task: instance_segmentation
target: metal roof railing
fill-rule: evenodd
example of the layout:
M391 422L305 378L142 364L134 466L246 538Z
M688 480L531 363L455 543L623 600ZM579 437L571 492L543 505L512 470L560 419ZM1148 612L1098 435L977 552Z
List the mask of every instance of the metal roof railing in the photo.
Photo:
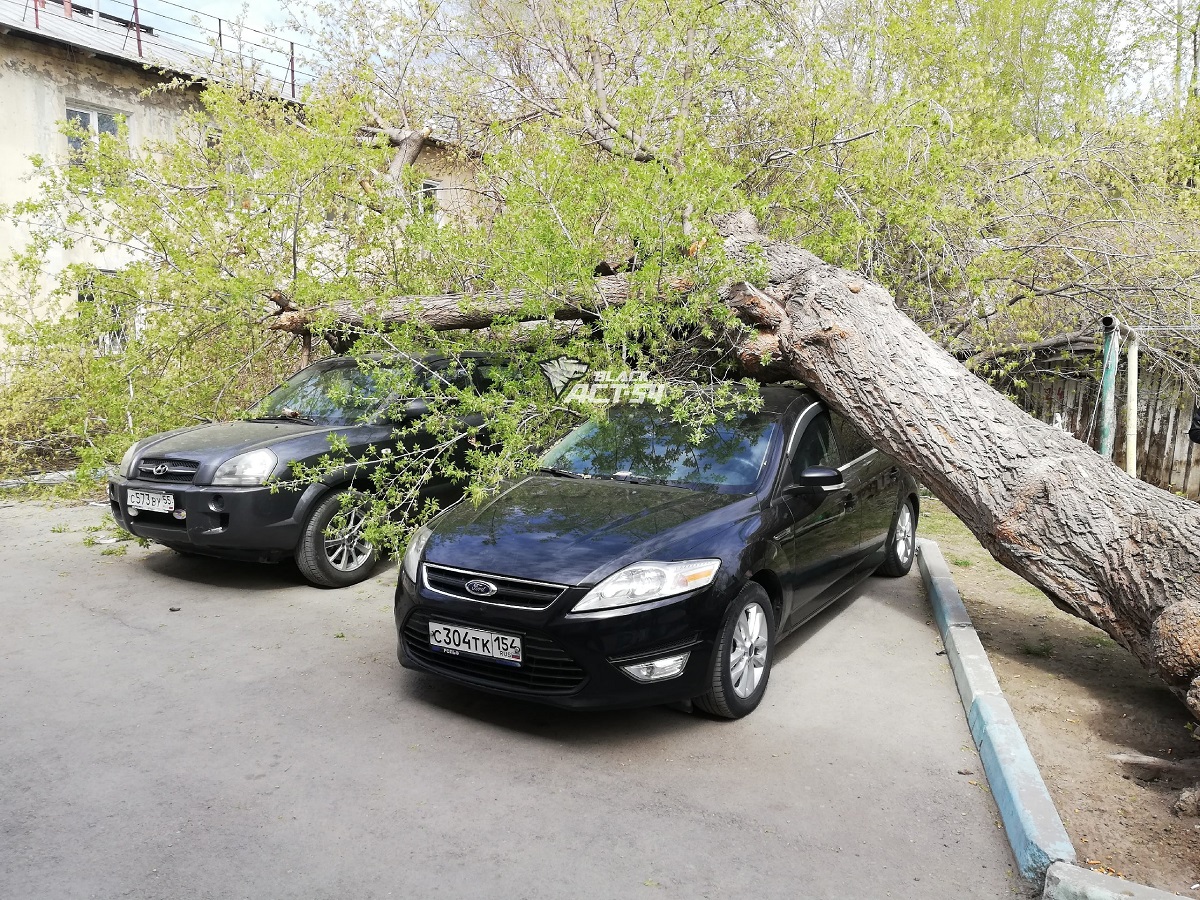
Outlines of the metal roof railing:
M219 62L235 62L256 72L270 84L262 87L295 99L298 87L316 77L297 66L297 50L316 52L291 40L167 0L0 0L0 27L61 42L100 55L204 77L219 77Z

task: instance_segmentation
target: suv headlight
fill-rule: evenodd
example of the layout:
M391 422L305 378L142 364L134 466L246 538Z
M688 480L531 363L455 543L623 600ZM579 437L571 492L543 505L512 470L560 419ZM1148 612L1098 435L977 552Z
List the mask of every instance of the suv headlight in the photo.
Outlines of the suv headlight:
M250 486L263 484L272 473L279 462L276 456L271 450L264 448L235 456L224 463L218 468L212 482L213 486Z
M419 563L425 547L433 533L428 525L423 525L411 537L403 559L402 567L405 574L414 584L417 580Z
M611 575L593 588L573 607L572 612L596 611L643 603L665 598L704 587L713 581L720 567L720 559L701 559L675 562L643 561L628 566Z
M129 478L131 474L131 470L138 455L138 450L141 442L134 442L125 453L120 463L118 473L123 478Z

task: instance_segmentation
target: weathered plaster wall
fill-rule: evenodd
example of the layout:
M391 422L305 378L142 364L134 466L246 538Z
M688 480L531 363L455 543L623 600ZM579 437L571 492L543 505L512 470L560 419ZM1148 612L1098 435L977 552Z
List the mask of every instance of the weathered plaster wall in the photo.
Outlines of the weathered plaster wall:
M61 158L68 150L66 138L57 130L69 105L126 116L131 141L136 145L150 139L169 137L184 110L194 102L195 92L143 93L163 78L157 71L95 57L63 46L31 40L12 32L0 36L0 204L9 204L36 194L36 183L29 179L34 169L28 157ZM104 268L116 268L128 258L124 251L113 247L97 253L89 240L67 250L51 250L40 303L46 304L52 280L67 264L85 262ZM4 256L27 243L28 229L7 220L0 222L0 255Z
M55 43L36 40L12 32L0 35L0 206L35 196L37 188L29 158L35 154L50 159L63 159L69 150L67 140L58 130L68 107L122 114L126 119L130 140L136 147L150 140L170 138L185 111L198 102L198 90L145 93L164 79L160 72L99 57ZM472 189L471 168L454 148L429 143L421 152L415 166L438 184L437 203L444 217L477 218L481 211L477 192ZM116 269L129 260L128 250L113 246L97 250L91 240L82 240L70 249L54 248L50 250L39 292L24 305L23 314L30 319L53 313L52 290L65 266L81 262L103 269ZM29 228L0 216L0 260L28 243ZM0 279L0 290L10 294L10 286ZM75 300L72 289L66 302Z
M473 179L474 167L471 160L464 157L463 153L453 148L429 142L423 147L414 163L414 168L430 179L439 183L437 201L439 209L446 218L479 219L488 205L482 202Z

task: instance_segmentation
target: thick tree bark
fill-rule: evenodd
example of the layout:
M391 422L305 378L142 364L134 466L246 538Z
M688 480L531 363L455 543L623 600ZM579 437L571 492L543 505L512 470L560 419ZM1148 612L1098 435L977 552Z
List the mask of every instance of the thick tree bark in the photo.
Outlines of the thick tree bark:
M766 242L748 217L728 217L722 224L730 254L749 260L748 246L764 242L771 273L763 293L776 299L785 316L778 326L766 321L787 369L854 421L880 447L894 457L954 511L997 560L1045 592L1055 604L1103 629L1164 681L1200 719L1200 505L1136 480L1071 436L1024 413L942 350L896 307L888 291L790 244Z
M717 221L731 257L747 261L765 252L769 275L765 286L732 285L726 301L751 328L737 350L747 372L768 381L783 376L802 379L912 473L956 513L997 560L1045 592L1055 604L1103 629L1164 681L1200 720L1200 506L1133 478L1071 436L1028 415L968 371L895 307L891 294L861 276L826 264L798 246L766 239L749 215L732 215ZM420 319L439 329L482 327L498 315L520 314L526 299L516 294L476 297L400 298L376 313L384 322ZM597 294L585 305L620 304L629 294L603 287L624 276L597 279ZM578 317L581 298L571 298L551 311ZM364 319L348 310L342 324L361 328Z

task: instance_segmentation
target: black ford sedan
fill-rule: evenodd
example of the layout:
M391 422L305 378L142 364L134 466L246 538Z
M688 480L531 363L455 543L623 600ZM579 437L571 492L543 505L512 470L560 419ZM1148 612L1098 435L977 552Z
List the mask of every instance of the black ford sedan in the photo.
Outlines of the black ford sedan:
M493 692L568 707L630 707L691 700L711 714L735 719L751 712L764 697L777 641L873 573L903 576L913 562L918 505L917 484L809 391L763 386L761 409L709 429L705 441L692 445L687 427L672 422L669 412L646 406L617 407L577 428L543 457L541 471L511 484L480 508L460 501L414 534L403 560L395 604L401 664Z
M183 553L274 563L293 556L302 574L313 584L335 588L366 579L379 559L376 549L363 538L364 515L343 497L368 490L369 467L349 466L333 471L320 481L298 489L272 489L269 480L288 478L293 464L312 465L331 450L331 437L345 442L349 459L358 459L370 446L384 454L397 448L396 427L425 408L419 400L402 409L377 386L379 367L412 366L423 379L438 379L461 386L483 378L481 354L463 354L460 358L373 359L371 367L362 367L351 357L332 357L303 369L252 407L244 420L198 425L152 436L131 445L107 489L113 517L124 529ZM425 494L444 503L461 497L461 488L442 479L431 484ZM418 433L405 438L406 445L424 438Z

